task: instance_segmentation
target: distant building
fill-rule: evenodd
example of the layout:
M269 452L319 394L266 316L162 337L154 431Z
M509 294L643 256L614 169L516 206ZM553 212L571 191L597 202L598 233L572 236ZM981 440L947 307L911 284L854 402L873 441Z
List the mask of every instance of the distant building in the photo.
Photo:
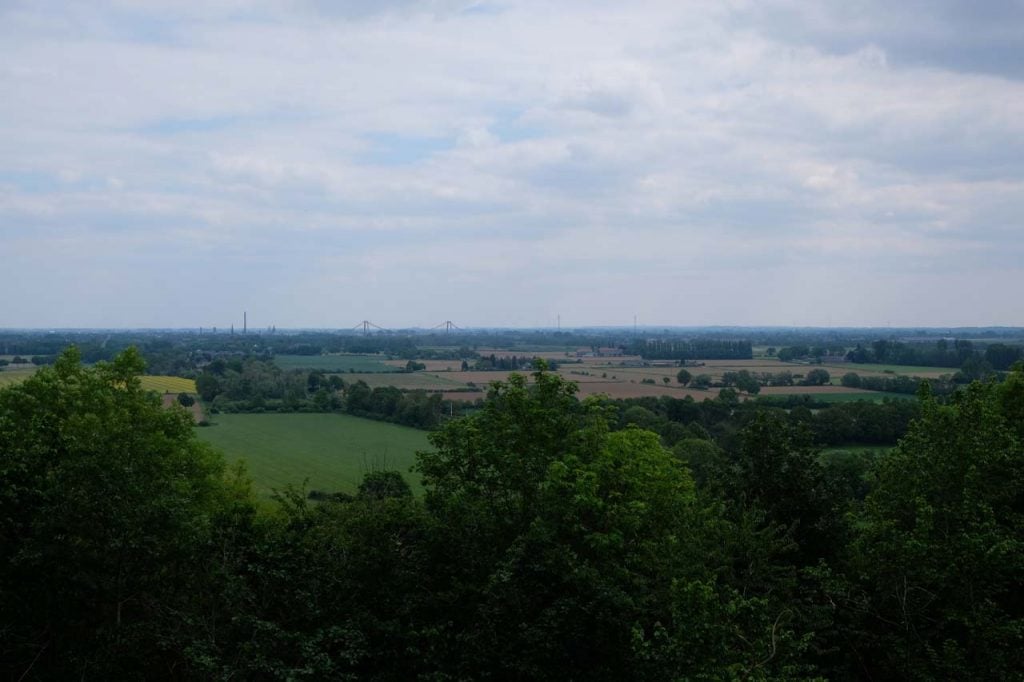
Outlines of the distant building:
M598 349L597 354L600 357L621 357L623 354L623 349L616 347L603 347Z

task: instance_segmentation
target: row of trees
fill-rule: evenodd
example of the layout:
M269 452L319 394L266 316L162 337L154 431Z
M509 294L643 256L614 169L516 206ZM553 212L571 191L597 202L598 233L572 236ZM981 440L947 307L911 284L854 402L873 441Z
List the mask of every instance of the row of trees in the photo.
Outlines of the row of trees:
M692 439L705 440L725 450L736 447L740 432L760 413L772 413L792 427L807 431L814 446L894 445L907 431L911 422L920 415L918 401L902 399L887 400L881 403L862 401L835 404L813 409L797 401L792 406L773 398L742 402L728 400L726 395L712 400L695 401L691 398L649 397L612 401L607 403L614 411L613 428L626 428L632 425L659 434L665 447L673 447L681 441Z
M700 359L752 359L752 346L750 340L727 340L712 338L697 338L685 339L671 338L657 338L635 341L627 347L629 353L651 360L673 360L682 361Z
M504 371L514 371L529 370L532 366L535 360L535 356L529 356L525 355L521 356L514 355L510 356L497 356L493 353L488 356L480 356L473 365L472 369L487 371L493 370ZM550 369L557 369L557 363L549 362ZM463 368L468 370L468 363L463 363L467 366Z
M957 368L962 368L966 365L975 366L985 363L990 371L1005 371L1024 358L1024 347L999 343L992 343L979 350L972 341L963 339L949 340L943 338L932 344L904 342L886 339L878 339L867 346L859 344L845 355L849 361L857 363L879 363L901 365L918 365ZM968 376L968 381L977 377Z
M705 374L699 374L695 376L685 368L678 371L676 379L682 385L705 389L710 387L735 388L749 394L758 394L762 386L792 386L796 384L811 386L825 385L830 383L831 377L828 371L821 368L810 369L805 375L795 375L791 372L785 371L774 373L759 373L746 370L730 371L724 372L719 381L715 381L711 375Z
M270 361L259 357L213 362L196 380L197 390L214 414L222 412L309 411L321 412L344 411L354 415L398 423L428 430L437 425L441 417L441 396L420 391L403 391L394 387L371 388L362 380L347 384L340 376L317 371L283 370Z
M430 438L434 449L418 456L425 494L416 499L396 472L374 472L349 499L311 504L299 491L281 494L277 508L256 505L240 472L228 472L218 455L197 442L184 411L167 411L138 385L141 358L130 351L111 364L85 369L72 351L24 383L0 391L0 666L9 679L99 678L381 680L560 679L1016 679L1022 666L1024 539L1024 369L1002 384L975 384L945 405L923 394L920 416L896 449L877 463L867 488L854 495L842 468L820 463L806 429L774 411L754 412L731 444L666 452L655 434L635 426L614 431L612 405L574 398L575 386L545 372L495 385L480 413L448 422Z

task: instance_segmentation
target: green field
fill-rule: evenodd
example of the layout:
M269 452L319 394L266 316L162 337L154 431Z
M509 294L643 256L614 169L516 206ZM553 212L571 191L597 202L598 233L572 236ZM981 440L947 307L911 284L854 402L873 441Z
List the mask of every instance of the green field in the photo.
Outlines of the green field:
M381 356L350 354L335 354L331 355L315 355L311 356L297 355L278 355L274 357L274 363L279 367L285 370L297 369L316 370L335 373L344 372L399 372L401 368L385 364L382 360L387 359Z
M330 414L216 414L210 427L197 427L197 435L203 440L221 449L230 463L241 458L246 463L258 496L268 497L274 489L283 489L286 485L302 486L307 478L306 489L354 492L364 473L385 468L400 471L416 492L420 489L419 478L409 473L416 451L429 449L426 432L406 427L344 415Z
M374 374L344 374L340 375L347 385L362 380L371 388L392 386L404 390L422 389L427 390L449 390L455 388L465 388L465 383L432 373L418 372L414 373L404 373L385 376ZM454 376L459 376L466 373L450 373Z
M895 399L912 400L917 398L913 395L894 393L890 392L873 391L869 392L847 393L836 393L804 394L809 396L815 401L827 403L840 403L855 402L859 400L864 400L877 403L881 403L886 398Z
M38 368L33 365L16 365L17 369L13 369L10 366L0 369L0 387L20 382L33 375Z

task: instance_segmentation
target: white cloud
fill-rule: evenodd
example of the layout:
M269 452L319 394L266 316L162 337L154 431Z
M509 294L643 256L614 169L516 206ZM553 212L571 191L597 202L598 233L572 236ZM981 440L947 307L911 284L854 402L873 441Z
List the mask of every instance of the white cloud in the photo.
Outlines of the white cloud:
M597 299L619 308L641 307L651 323L827 323L814 304L790 309L788 286L828 293L847 323L885 323L863 299L912 272L928 283L955 269L991 321L1020 322L1006 296L991 293L991 278L1023 285L1024 225L1024 82L997 68L967 69L968 56L909 59L886 22L898 11L878 3L856 13L840 4L735 1L678 3L389 3L367 13L364 5L297 2L84 6L15 5L0 16L0 89L0 231L20 243L20 263L0 275L0 286L60 299L71 282L96 278L95 305L126 307L121 325L211 324L217 308L255 297L276 305L277 325L321 325L324 306L359 317L368 305L386 308L411 325L417 315L459 317L475 324L535 323L528 307L557 307L580 324L609 322ZM89 306L40 306L8 299L0 317L16 325L93 325ZM945 38L970 50L982 37L959 37L953 10L943 7L906 33L922 47ZM196 276L180 290L130 286L154 264ZM197 282L210 267L222 289L195 312L170 300L209 289ZM903 302L906 324L958 322L919 314L944 309ZM1003 42L1016 29L978 17L972 28ZM682 292L698 292L700 308L680 317ZM102 248L64 248L68 241L102 241ZM349 290L343 297L328 292L341 280ZM173 309L180 318L161 319L160 309ZM758 304L739 303L754 290Z

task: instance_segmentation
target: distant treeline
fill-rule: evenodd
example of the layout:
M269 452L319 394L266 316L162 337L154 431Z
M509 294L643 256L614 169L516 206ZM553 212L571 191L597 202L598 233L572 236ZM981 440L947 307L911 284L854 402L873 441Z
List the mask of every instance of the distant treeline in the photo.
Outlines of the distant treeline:
M823 447L842 445L893 445L906 433L909 423L919 415L919 406L916 400L893 399L878 403L867 401L810 406L815 404L797 399L789 403L775 398L733 402L726 395L719 398L696 401L688 396L681 399L666 397L648 397L611 401L607 403L616 409L619 429L634 425L659 434L667 447L675 447L681 442L696 438L706 440L726 449L734 446L737 435L757 414L770 411L795 427L806 428L811 435L813 444Z
M881 339L866 346L858 345L847 353L846 357L850 362L963 368L966 364L969 368L973 366L985 370L1007 371L1017 362L1024 358L1024 350L1019 346L1013 346L1001 343L993 343L980 350L970 340L953 340L941 339L933 344L911 343ZM977 377L968 377L969 380Z
M370 388L364 381L346 382L338 375L328 375L320 371L283 370L270 360L262 358L217 359L208 365L196 380L197 391L210 408L211 414L245 412L321 412L344 411L353 415L387 421L424 429L434 428L440 421L442 411L440 394L429 395L423 391L402 391L393 387Z
M842 375L841 384L845 387L912 395L919 391L922 383L928 384L933 394L938 395L947 395L956 389L959 382L955 382L948 378L928 378L912 377L904 375L882 376L864 376L852 372Z
M651 359L685 360L708 359L743 359L752 357L752 344L777 349L782 360L812 358L849 353L854 362L936 366L958 368L971 357L988 363L995 371L1005 371L1022 356L1022 330L978 329L972 333L978 342L940 338L935 341L912 340L936 335L935 331L903 330L914 339L900 339L898 330L885 330L894 336L880 340L876 330L775 330L712 328L688 330L642 330L639 338L631 329L555 330L497 330L437 332L379 331L365 335L351 331L318 331L284 332L251 329L246 333L221 328L215 334L210 327L200 330L67 331L0 331L0 355L54 357L70 345L75 345L86 363L109 360L128 347L137 347L147 359L149 373L195 377L204 363L223 355L310 355L345 353L383 354L401 360L476 360L479 349L504 348L512 355L527 356L541 349L618 348Z
M497 356L493 353L488 356L480 356L473 365L473 369L483 371L512 371L531 370L536 359L535 356L518 356L514 355L510 356ZM553 371L558 369L559 361L547 360L545 363L548 369ZM464 368L468 368L468 364Z
M636 341L628 347L628 352L652 360L675 360L679 361L701 359L751 359L753 355L751 342L747 340L723 340L707 338L692 338L690 339L649 339Z
M689 396L679 399L667 396L604 401L620 414L616 423L621 428L634 424L658 433L666 446L673 447L681 440L699 438L727 445L753 413L767 409L778 411L787 421L809 427L816 444L823 446L851 443L894 445L915 413L915 401L893 400L878 405L867 402L829 405L814 403L812 396L787 402L779 398L740 402L731 387L741 385L756 393L744 382L745 370L721 384L726 386L718 397L697 401ZM445 401L439 393L404 391L392 386L370 388L364 381L346 382L343 377L318 371L284 370L265 358L237 358L212 362L196 380L198 392L213 413L254 412L339 412L426 429L436 428L447 416L466 413L480 407L457 401ZM911 393L921 385L905 377L892 377ZM814 380L828 381L827 371L812 369L824 375ZM846 424L841 430L833 426L836 422Z

